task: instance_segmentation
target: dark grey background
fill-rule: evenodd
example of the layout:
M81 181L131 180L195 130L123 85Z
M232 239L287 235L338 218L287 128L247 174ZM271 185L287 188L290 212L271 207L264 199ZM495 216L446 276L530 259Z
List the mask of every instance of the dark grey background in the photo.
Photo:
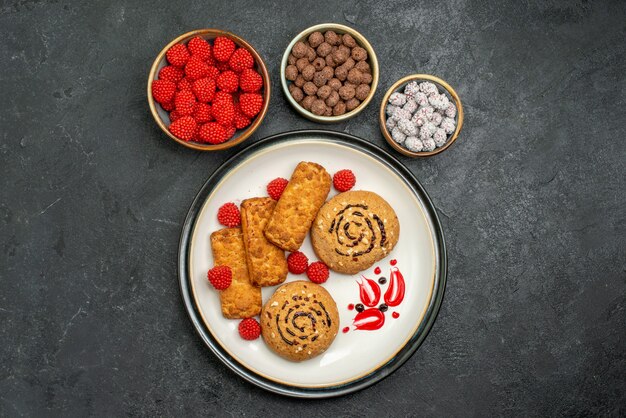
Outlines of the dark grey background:
M626 414L626 236L625 194L626 2L482 1L429 2L321 1L305 4L254 1L220 2L156 2L7 1L0 10L0 415L242 415L301 414L322 416L405 415L445 416ZM449 269L447 292L439 318L422 347L397 373L370 389L339 399L306 402L273 395L247 384L218 362L196 335L181 304L176 275L176 254L181 224L194 195L214 169L241 148L218 153L198 153L179 146L159 131L149 112L145 96L147 73L154 57L170 39L192 29L210 27L229 29L250 41L267 61L274 88L269 114L251 141L286 130L321 127L298 116L288 105L278 86L279 61L287 43L301 29L325 20L352 25L369 38L380 59L381 80L373 103L353 121L329 127L361 136L390 150L380 134L376 117L382 94L398 77L417 72L439 75L457 89L464 103L466 122L459 141L441 156L422 160L401 159L427 188L440 213L448 243Z

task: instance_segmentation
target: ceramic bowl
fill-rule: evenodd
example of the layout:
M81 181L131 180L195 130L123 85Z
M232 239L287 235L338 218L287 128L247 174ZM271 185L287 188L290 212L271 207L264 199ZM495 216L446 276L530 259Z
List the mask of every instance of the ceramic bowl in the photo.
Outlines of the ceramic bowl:
M337 123L347 120L355 116L359 113L367 106L374 96L378 84L379 76L379 68L377 58L373 48L364 36L355 30L347 26L333 23L325 23L309 27L294 37L285 50L281 63L280 73L282 89L288 101L295 109L299 113L303 116L313 121L326 124ZM368 62L371 68L372 78L369 95L363 100L359 106L351 111L339 116L318 116L303 108L291 95L289 91L289 85L291 81L287 80L285 76L285 70L288 64L288 57L294 45L299 41L306 41L309 35L314 32L318 31L322 33L331 29L340 35L348 33L356 40L357 44L366 50L368 54Z
M258 129L267 112L271 94L271 87L269 74L265 63L257 51L246 41L232 33L217 29L199 29L181 35L164 47L157 56L150 70L147 85L147 96L150 109L155 121L165 134L181 145L200 151L216 151L231 148L245 141ZM185 141L174 136L168 129L170 123L169 114L152 98L151 87L153 80L157 79L159 70L167 65L165 54L176 43L186 43L195 36L199 36L210 42L218 36L224 36L229 38L239 47L245 48L251 53L255 60L255 68L261 75L263 79L263 97L264 101L262 109L247 128L237 131L232 138L223 143L215 145L191 141Z
M379 119L381 132L389 144L397 151L404 155L411 157L429 157L440 153L446 150L455 142L458 137L462 127L464 118L462 105L459 97L455 90L447 83L443 80L435 76L423 74L414 74L402 78L392 85L386 93L381 102ZM445 92L449 99L454 102L457 109L457 114L455 118L456 124L456 128L454 132L448 136L448 140L443 146L432 151L413 152L405 148L393 140L391 134L386 126L387 116L385 111L390 95L395 92L402 92L407 84L412 81L418 81L416 82L429 81L437 85L440 92Z

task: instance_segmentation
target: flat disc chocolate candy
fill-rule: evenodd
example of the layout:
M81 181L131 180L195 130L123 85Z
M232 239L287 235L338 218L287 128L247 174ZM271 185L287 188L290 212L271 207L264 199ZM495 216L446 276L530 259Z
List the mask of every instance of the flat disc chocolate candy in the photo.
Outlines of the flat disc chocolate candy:
M311 237L314 250L318 257L334 271L346 274L354 274L366 269L389 254L398 241L400 229L398 219L394 210L384 199L375 193L367 191L349 191L337 195L327 202L320 210L311 228Z

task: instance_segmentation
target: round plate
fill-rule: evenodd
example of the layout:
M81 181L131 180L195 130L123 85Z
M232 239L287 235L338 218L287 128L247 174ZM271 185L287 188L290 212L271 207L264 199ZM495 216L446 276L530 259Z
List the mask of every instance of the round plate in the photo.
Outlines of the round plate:
M241 151L224 164L209 178L194 200L184 223L179 248L179 277L182 296L189 315L201 338L220 360L245 379L267 390L290 396L319 398L342 395L362 389L379 381L401 366L417 349L428 333L436 317L444 294L447 265L443 233L433 205L421 185L403 165L387 153L369 142L347 134L320 130L306 130L274 135L258 142ZM340 316L340 330L335 340L325 353L309 360L298 363L288 361L271 352L261 338L251 342L240 338L237 331L239 320L229 320L222 317L218 294L206 280L206 271L213 266L209 235L221 227L216 220L217 209L226 202L240 203L243 199L266 195L266 183L277 177L288 178L299 161L318 162L331 173L349 167L357 177L356 190L369 190L377 193L387 200L397 213L400 224L400 240L387 258L355 276L343 275L333 272L324 286L337 302ZM389 278L393 262L405 278L406 290L403 302L385 312L385 324L376 331L359 330L352 324L357 311L349 309L349 305L359 303L359 282L362 275L375 281L382 276ZM313 262L316 258L308 236L301 249ZM263 288L263 302L269 298L276 287ZM306 280L306 275L290 275L286 281ZM388 279L381 287L383 294L390 284ZM381 268L381 273L375 274L375 267ZM332 188L329 198L337 192Z

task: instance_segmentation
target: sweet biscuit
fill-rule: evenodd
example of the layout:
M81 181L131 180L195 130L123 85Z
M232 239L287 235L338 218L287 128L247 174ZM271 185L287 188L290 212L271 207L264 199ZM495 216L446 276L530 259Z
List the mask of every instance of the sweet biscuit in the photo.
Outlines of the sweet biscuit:
M337 272L347 274L354 274L366 269L389 254L398 241L400 231L399 222L394 210L383 198L373 192L363 191L349 191L337 195L328 201L320 210L311 229L311 237L313 248L319 259L323 261L331 269Z
M294 171L289 182L277 204L273 213L269 220L265 230L265 235L270 242L285 250L293 252L300 248L316 215L323 204L330 190L331 177L321 165L309 162L300 162Z
M330 294L321 286L308 281L295 281L280 286L264 306L261 314L262 334L264 340L268 347L280 356L292 361L301 361L309 359L322 353L330 346L337 334L339 327L339 316L336 304Z
M220 299L223 316L227 318L247 318L259 314L262 305L261 288L252 285L249 278L242 232L241 228L225 228L211 233L210 239L215 265L224 265L229 266L232 272L232 284L226 289L219 292Z
M288 269L284 251L271 243L266 238L263 231L276 204L274 200L268 197L254 198L244 200L241 205L241 221L249 276L252 284L258 286L273 286L282 283L287 278Z

